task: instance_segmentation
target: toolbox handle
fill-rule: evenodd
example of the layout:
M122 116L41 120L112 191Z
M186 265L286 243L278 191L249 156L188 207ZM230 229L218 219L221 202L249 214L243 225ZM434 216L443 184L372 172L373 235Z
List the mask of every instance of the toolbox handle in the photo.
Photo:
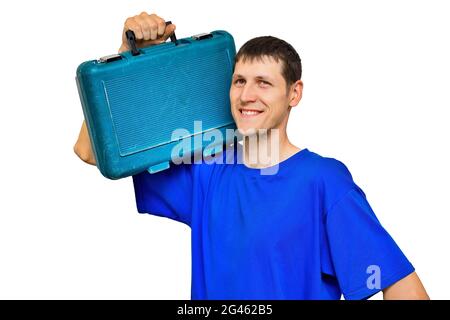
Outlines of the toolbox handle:
M137 48L136 44L136 40L134 32L131 30L127 30L126 33L127 42L133 56L136 56L140 54L140 52ZM172 42L176 44L174 45L178 45L178 42L174 31L170 36L171 43ZM171 21L167 21L165 22L166 26L167 26L173 23Z

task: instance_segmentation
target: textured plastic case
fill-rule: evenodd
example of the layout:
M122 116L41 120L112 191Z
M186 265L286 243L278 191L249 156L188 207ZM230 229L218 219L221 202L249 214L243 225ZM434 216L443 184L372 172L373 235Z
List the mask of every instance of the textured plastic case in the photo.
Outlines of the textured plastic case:
M140 55L133 55L131 51L82 63L77 69L76 80L83 110L98 168L103 175L110 179L117 179L133 175L146 170L155 173L170 166L172 149L186 138L192 142L186 153L192 154L205 151L205 147L212 144L202 136L212 129L219 129L225 139L227 129L236 129L230 110L229 92L234 64L235 48L233 37L227 31L214 31L207 34L180 39L176 43L168 42L140 49ZM186 129L188 134L181 138L171 138L175 129ZM201 126L195 125L194 121L201 121ZM194 140L202 143L193 144Z

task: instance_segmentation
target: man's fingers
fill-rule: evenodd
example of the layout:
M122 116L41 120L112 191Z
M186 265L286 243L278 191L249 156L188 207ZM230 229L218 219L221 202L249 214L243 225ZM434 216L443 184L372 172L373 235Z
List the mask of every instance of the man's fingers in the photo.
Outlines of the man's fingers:
M152 20L152 21L148 23L150 23L150 38L151 40L155 40L159 37L157 36L158 30L158 26L156 22Z
M144 34L143 34L141 26L136 19L132 18L128 18L125 24L125 29L124 34L126 30L131 30L134 32L136 39L140 40L144 39Z
M134 20L140 27L142 32L143 38L138 38L136 34L136 39L141 40L150 40L151 36L150 29L151 29L148 22L144 17L140 16L136 16L134 19Z
M141 24L143 31L145 35L145 40L156 40L158 37L158 20L160 19L157 15L153 14L150 15L145 12L143 12L138 16L137 17Z
M155 16L155 20L157 24L157 37L159 38L163 36L166 28L165 21L165 20L160 17L156 15Z

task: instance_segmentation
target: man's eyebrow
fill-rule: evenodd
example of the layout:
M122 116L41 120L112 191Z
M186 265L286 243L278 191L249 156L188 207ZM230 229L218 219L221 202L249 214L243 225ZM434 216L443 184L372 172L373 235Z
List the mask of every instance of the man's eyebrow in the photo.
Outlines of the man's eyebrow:
M263 75L259 75L254 78L257 80L262 80L273 81L273 79L271 77ZM235 74L234 73L233 78L244 78L246 77L240 74Z
M273 80L271 77L262 75L258 75L260 76L256 76L255 79L262 80L266 80L272 82Z

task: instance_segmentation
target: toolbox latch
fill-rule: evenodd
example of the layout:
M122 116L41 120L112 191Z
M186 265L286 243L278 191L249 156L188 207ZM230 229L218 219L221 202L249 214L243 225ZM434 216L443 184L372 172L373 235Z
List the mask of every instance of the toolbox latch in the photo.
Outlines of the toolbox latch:
M107 63L119 60L123 59L121 58L123 57L119 54L111 54L113 55L109 55L101 57L96 61L99 63Z
M212 33L201 33L199 34L194 35L191 37L195 40L202 40L206 39L211 38L213 37Z
M168 169L170 167L170 163L167 161L151 166L147 171L151 174L152 174Z

